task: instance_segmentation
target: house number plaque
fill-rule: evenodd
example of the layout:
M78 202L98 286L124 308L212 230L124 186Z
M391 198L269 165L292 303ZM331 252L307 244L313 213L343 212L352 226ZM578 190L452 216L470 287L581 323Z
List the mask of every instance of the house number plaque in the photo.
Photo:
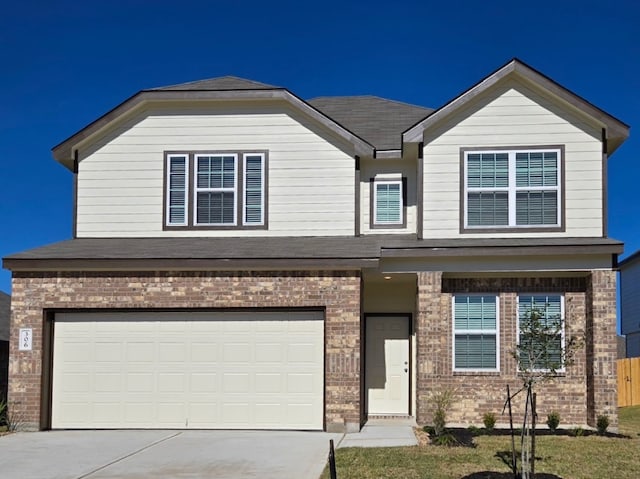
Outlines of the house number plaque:
M19 331L19 350L24 351L32 351L32 328L21 328Z

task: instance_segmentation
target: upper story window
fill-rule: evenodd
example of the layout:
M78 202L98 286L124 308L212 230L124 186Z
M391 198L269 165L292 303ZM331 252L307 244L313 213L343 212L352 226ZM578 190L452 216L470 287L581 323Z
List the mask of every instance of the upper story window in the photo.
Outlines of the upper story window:
M372 179L371 184L371 228L400 228L406 226L406 179L399 177L397 179L377 178Z
M563 149L559 147L507 149L479 150L462 149L464 192L464 224L463 231L493 231L529 229L562 230L562 220L562 173Z
M216 229L237 228L266 228L266 169L267 156L265 152L185 152L185 153L166 153L165 180L165 229L204 228Z
M499 301L497 295L455 295L453 302L453 358L454 370L461 371L498 371L499 345L498 325L499 321Z

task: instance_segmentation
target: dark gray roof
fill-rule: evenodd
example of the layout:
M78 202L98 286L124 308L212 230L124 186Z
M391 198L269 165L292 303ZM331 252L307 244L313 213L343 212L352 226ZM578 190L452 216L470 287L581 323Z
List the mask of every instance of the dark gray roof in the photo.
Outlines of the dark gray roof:
M429 115L433 109L382 98L375 96L346 96L344 97L320 97L308 100L310 104L332 119L373 145L379 150L399 150L402 146L402 133L415 124Z
M0 291L0 341L9 341L10 315L10 296L4 292Z
M415 235L366 235L358 237L266 237L202 238L83 238L64 241L14 254L4 258L4 267L11 269L29 268L47 264L59 270L78 266L84 261L99 261L101 265L136 268L130 261L160 260L177 268L182 266L197 267L203 261L209 261L208 267L242 266L278 264L283 267L304 266L316 262L357 265L363 266L363 261L376 261L382 257L419 257L467 255L572 254L618 253L622 251L622 244L616 240L604 238L531 238L497 239L493 238L471 239L467 238L455 239L418 240Z
M233 76L220 77L166 86L150 89L153 90L160 90L175 91L173 90L186 91L201 90L205 91L240 90L279 89L279 87L258 82Z

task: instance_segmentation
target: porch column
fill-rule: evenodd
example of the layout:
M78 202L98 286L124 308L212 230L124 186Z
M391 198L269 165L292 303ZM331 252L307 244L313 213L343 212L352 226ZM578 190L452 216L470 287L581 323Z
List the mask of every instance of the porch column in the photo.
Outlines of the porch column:
M616 335L616 272L609 270L593 270L587 283L586 302L586 346L587 382L587 421L590 426L596 426L597 415L607 415L610 422L610 428L617 429L618 425L617 404L617 381L616 362L617 358Z
M443 305L442 290L442 272L419 272L417 277L416 320L415 328L416 332L417 365L416 386L416 419L419 424L424 424L429 421L428 414L429 407L428 400L439 375L444 373L449 356L448 351L447 315L442 308L446 306L446 300Z

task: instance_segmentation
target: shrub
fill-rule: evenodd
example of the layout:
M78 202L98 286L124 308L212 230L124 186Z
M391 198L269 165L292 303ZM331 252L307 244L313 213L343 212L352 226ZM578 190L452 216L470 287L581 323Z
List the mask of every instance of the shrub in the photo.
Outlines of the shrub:
M436 436L440 436L444 433L446 424L446 416L455 398L455 391L451 389L444 389L441 391L432 394L431 401L434 410L433 417L434 432Z
M597 417L597 421L596 423L598 434L603 435L605 434L609 426L609 421L608 416L604 415L600 415Z
M459 445L458 441L453 434L449 433L444 433L437 436L432 440L435 445L451 447Z
M493 431L494 427L495 427L496 419L495 414L491 412L488 412L483 415L483 423L486 430L490 432Z
M571 429L568 431L569 435L573 436L574 437L580 437L584 435L584 429L580 427L576 427L576 428Z
M547 420L546 423L549 428L552 432L556 431L559 425L560 421L560 416L558 412L553 411L547 416Z

